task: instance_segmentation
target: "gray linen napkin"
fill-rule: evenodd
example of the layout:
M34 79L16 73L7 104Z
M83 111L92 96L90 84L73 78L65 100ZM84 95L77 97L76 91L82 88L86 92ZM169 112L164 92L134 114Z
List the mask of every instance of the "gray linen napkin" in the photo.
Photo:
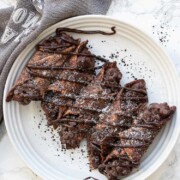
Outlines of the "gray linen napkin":
M44 30L50 26L64 19L75 16L89 14L105 14L108 9L110 5L112 0L17 0L17 4L15 8L1 9L0 12L0 122L3 115L2 106L3 92L5 83L9 72L16 58L22 50L40 34Z

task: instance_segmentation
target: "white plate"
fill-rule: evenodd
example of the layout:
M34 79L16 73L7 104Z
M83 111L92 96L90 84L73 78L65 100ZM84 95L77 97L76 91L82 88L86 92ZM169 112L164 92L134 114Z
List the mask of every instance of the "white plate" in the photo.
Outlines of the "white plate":
M112 36L94 35L87 35L73 34L74 37L81 37L83 40L88 39L89 43L92 47L91 51L96 54L110 56L112 53L118 56L116 59L123 74L123 78L122 83L128 82L133 79L132 76L145 79L147 83L149 99L150 102L167 102L171 105L176 105L178 110L172 121L163 129L144 157L138 171L134 171L127 179L145 179L159 167L169 154L173 147L177 139L180 130L179 103L179 78L174 67L171 63L167 56L159 46L154 41L141 31L123 22L104 16L99 16L94 15L90 16L81 16L65 20L52 26L46 30L26 48L21 53L16 60L11 70L6 83L4 95L4 117L8 133L12 142L19 153L29 166L40 176L45 179L60 180L81 180L89 176L104 180L107 178L101 174L96 170L91 172L89 171L86 147L86 142L82 142L80 149L65 152L61 150L58 140L58 136L56 132L47 131L46 120L42 120L43 114L40 110L40 104L36 102L31 103L27 106L22 106L15 102L6 103L5 98L8 92L16 81L22 70L35 50L35 45L45 38L53 33L59 27L65 27L76 28L86 30L95 30L97 29L106 31L110 30L110 26L116 26L117 34ZM122 57L126 63L127 67L123 64ZM82 156L82 151L85 151ZM39 128L37 127L40 122ZM54 142L52 138L56 140Z

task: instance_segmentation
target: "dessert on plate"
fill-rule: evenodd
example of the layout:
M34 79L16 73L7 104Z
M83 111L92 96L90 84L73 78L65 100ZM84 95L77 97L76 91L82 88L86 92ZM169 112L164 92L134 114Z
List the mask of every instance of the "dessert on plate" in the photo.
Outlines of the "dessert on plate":
M110 180L115 180L121 178L130 174L134 168L138 167L142 157L158 133L172 117L176 109L175 105L171 107L166 103L152 103L148 106L148 96L146 88L146 83L144 79L135 80L124 85L120 84L122 74L117 66L116 62L110 62L102 57L92 54L87 45L88 41L83 41L74 38L65 32L91 34L114 35L116 32L113 26L110 33L99 31L87 31L65 28L58 28L55 35L44 40L36 46L36 51L20 75L14 86L9 92L6 99L7 102L16 101L23 105L27 105L32 101L40 101L47 120L47 124L55 129L59 130L61 144L63 149L73 149L79 147L82 140L86 138L90 165L90 169L97 169ZM104 62L103 66L95 66L96 60Z

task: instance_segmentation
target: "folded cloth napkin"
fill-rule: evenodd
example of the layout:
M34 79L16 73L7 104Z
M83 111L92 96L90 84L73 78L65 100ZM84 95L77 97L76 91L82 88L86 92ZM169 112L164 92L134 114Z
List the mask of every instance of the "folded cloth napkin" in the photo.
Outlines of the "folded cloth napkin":
M75 16L89 14L105 14L108 9L110 5L112 0L17 0L17 4L15 8L1 9L0 12L0 122L3 116L2 106L3 92L5 83L9 72L16 58L22 50L40 34L44 30L50 26L62 20Z

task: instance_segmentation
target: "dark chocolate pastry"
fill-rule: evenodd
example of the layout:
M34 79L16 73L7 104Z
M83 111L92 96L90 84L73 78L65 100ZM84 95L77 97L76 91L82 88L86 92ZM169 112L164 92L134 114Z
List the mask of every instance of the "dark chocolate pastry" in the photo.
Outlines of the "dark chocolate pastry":
M57 36L49 38L48 40L44 40L41 44L37 46L37 50L22 72L19 78L7 96L7 101L15 100L24 105L28 104L32 101L36 101L41 100L44 96L45 92L51 83L55 81L57 79L61 78L61 72L62 72L61 68L66 61L67 58L69 58L68 55L65 55L44 51L48 48L57 48L61 49L62 52L66 52L67 53L72 52L76 49L75 45L71 43L71 41L73 42L80 43L79 40L75 40L70 36L63 34L63 38L68 39L69 39L69 43L60 38L62 37L57 37Z
M42 78L38 77L34 77L30 75L27 68L25 68L21 74L19 78L16 82L14 86L10 91L7 96L6 101L8 102L12 100L17 101L22 104L25 105L29 104L32 101L36 101L41 100L44 95L44 94L50 83L49 80Z
M103 67L100 72L94 80L86 87L82 89L80 94L76 98L75 103L72 104L72 107L69 107L64 113L59 115L59 119L54 122L60 122L62 126L60 133L61 142L65 147L67 149L79 147L79 145L83 138L87 137L88 133L89 133L91 128L97 123L99 118L99 114L109 106L110 106L120 87L119 83L122 75L116 65L116 61L112 63L106 63Z
M171 120L174 113L176 109L175 106L169 107L167 103L158 104L154 103L147 106L141 107L138 112L138 116L133 121L132 127L119 133L119 140L115 143L110 143L111 146L115 148L111 151L104 160L102 164L98 166L99 171L107 176L111 180L115 180L123 176L127 175L131 172L133 168L138 166L142 157L158 133L164 126L169 120Z
M91 169L93 169L97 168L100 163L105 159L106 155L110 152L112 148L110 144L111 143L115 142L119 139L118 134L121 131L130 127L132 123L133 117L137 115L137 110L144 104L148 101L145 82L144 80L136 80L134 81L129 83L124 86L119 92L114 102L109 109L106 114L101 114L101 117L98 124L93 128L92 133L88 140L88 148L90 164Z
M68 106L71 106L75 99L75 96L79 94L81 89L91 82L94 76L94 72L95 60L93 57L82 56L76 55L70 55L66 60L63 65L64 69L58 74L56 74L56 79L53 83L49 85L47 89L44 97L42 101L42 107L45 112L47 119L49 123L54 120L58 118L58 114L60 114L64 112ZM86 41L79 44L74 51L75 52L77 53L82 52L86 54L90 54L86 46L87 42ZM54 128L58 127L56 126L58 125L54 124ZM90 69L89 71L87 70Z

